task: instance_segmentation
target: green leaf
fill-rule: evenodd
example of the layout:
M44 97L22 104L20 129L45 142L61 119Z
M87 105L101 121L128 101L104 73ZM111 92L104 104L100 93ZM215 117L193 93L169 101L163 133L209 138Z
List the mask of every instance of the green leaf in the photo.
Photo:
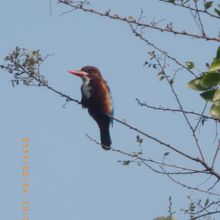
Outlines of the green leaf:
M218 89L214 94L213 101L217 101L220 100L220 89Z
M194 67L195 66L193 62L189 61L185 63L187 68L189 69L193 69Z
M136 137L136 142L140 144L142 144L143 140L138 134Z
M190 81L187 85L188 87L194 90L200 91L204 91L208 89L209 88L205 87L201 84L204 77L205 76L200 76L202 77L199 77L195 79Z
M207 198L205 202L205 206L204 204L205 208L209 203L209 198Z
M204 6L206 10L210 8L212 6L213 2L214 1L208 1L210 2L206 2Z
M217 50L216 59L220 59L220 45Z
M220 106L218 106L214 104L213 104L210 110L211 115L216 118L219 118L220 120Z
M167 156L171 153L169 152L165 152L164 155L165 158Z
M200 94L201 97L207 101L213 102L213 98L215 93L217 90L218 89L212 89L214 90L209 90L204 92Z
M216 8L214 10L219 17L220 15L220 10Z
M205 64L208 69L210 65L207 61L206 64Z
M124 160L122 164L122 165L126 166L130 164L131 161L129 160Z
M215 92L213 97L213 101L216 106L220 106L220 89L217 89L219 90L215 90L217 91Z
M220 71L220 59L216 58L215 60L214 58L208 70L208 72L211 72ZM219 56L220 56L220 55L219 55L220 51L218 48L217 56Z
M207 72L204 76L200 83L202 86L203 87L209 89L210 89L215 86L218 85L219 81L220 83L220 73L211 72Z
M159 77L159 81L162 81L165 77L166 76L160 75Z

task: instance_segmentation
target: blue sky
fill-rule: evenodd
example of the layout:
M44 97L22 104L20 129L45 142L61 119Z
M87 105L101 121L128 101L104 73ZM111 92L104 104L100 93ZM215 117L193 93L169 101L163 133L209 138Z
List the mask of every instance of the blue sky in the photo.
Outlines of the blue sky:
M174 208L177 212L187 205L186 192L165 177L154 173L145 167L134 165L124 167L116 161L126 159L123 155L112 152L106 152L92 142L86 137L85 133L99 140L99 131L94 121L89 117L88 113L75 103L69 103L63 109L64 99L43 88L18 86L13 88L10 83L10 75L1 71L0 78L1 122L0 127L1 135L1 155L0 166L2 177L0 192L1 196L0 201L1 210L0 219L21 219L21 204L23 197L21 190L21 149L23 137L28 137L30 141L30 192L29 196L30 204L30 219L35 220L61 219L70 220L76 219L80 220L91 219L101 220L140 219L152 219L157 216L167 215L168 197L172 195ZM159 82L157 77L152 70L144 68L143 64L148 57L148 52L151 48L136 38L125 24L77 11L61 15L69 9L52 1L52 15L50 16L49 0L27 1L22 0L13 2L5 0L1 5L0 11L1 33L1 48L0 57L1 61L15 46L32 49L40 49L43 54L53 54L43 63L41 70L48 80L50 85L75 98L80 99L80 92L81 80L67 73L67 69L78 69L86 65L93 65L98 67L109 84L113 97L116 117L123 119L141 129L168 142L184 147L187 152L196 153L196 150L191 148L192 140L185 123L179 115L160 113L141 108L137 105L135 98L139 98L157 106L162 105L176 107L175 101L168 91L168 87L165 82ZM111 8L116 13L126 16L138 16L142 5L148 20L154 19L158 20L166 18L167 23L172 20L176 27L196 31L189 14L156 1L108 1L95 0L92 5L101 10ZM153 30L146 30L146 36L160 46L184 62L192 59L200 68L205 68L204 63L215 55L217 44L159 33ZM131 152L137 150L136 133L114 122L111 134L113 144L116 148ZM193 77L186 75L180 76L177 84L183 104L195 110L200 110L203 102L196 93L186 88L186 83ZM166 150L149 140L144 139L143 149L147 156L161 159ZM211 142L213 147L215 125L210 123L209 128L201 130L201 135L208 134L212 141L204 139L204 145ZM215 29L208 21L210 34ZM183 214L177 214L183 218Z

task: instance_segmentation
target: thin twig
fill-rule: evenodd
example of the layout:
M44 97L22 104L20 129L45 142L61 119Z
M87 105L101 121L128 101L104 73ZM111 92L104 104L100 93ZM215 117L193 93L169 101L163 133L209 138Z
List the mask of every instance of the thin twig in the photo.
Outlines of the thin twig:
M101 16L106 17L128 23L129 24L136 24L136 25L152 29L157 30L163 32L173 33L175 35L179 35L186 36L209 41L213 41L220 42L220 38L214 37L210 37L196 34L184 31L179 31L165 27L166 28L159 27L152 24L142 23L144 22L139 22L136 20L132 18L128 17L123 17L118 15L114 15L109 12L110 11L102 12L98 11L92 8L85 8L83 4L79 5L74 5L74 3L71 4L70 2L63 0L58 0L58 2L69 6L75 9L81 10L85 12L87 12Z
M51 18L52 16L52 0L49 0L49 12Z
M194 1L195 6L196 10L196 15L198 16L198 20L200 29L203 36L206 36L206 33L205 32L203 23L201 19L200 13L198 7L198 2L196 1Z
M178 65L187 71L195 77L197 77L197 76L193 71L189 69L179 61L175 58L168 54L168 52L165 52L167 51L161 49L147 39L143 36L143 34L138 33L136 29L131 25L133 24L130 24L130 27L132 31L135 35L136 36L140 38L141 40L145 42L152 47L163 54L171 60L175 62Z
M25 73L29 76L25 77L24 76L24 80L31 80L32 82L32 79L36 80L39 84L39 86L43 86L55 93L66 99L66 102L71 101L75 102L78 104L82 104L78 100L74 99L67 95L59 91L48 85L48 83L40 73L38 69L35 73L30 67L30 71L24 64L19 64L19 59L13 59L15 58L11 55L12 56L11 61L13 64L9 64L5 66L0 67L8 71L12 74L13 73L15 74L15 78ZM138 129L122 120L116 118L110 115L109 116L110 118L123 125L143 135L157 143L173 151L181 156L182 156L190 160L200 164L206 169L202 171L199 171L208 174L210 174L220 179L220 175L203 160L199 158L194 157L178 149L184 149L182 148L178 148L172 145L165 142L160 139ZM28 83L24 85L28 85L30 86L32 85ZM13 68L13 65L16 67L17 68ZM19 77L17 80L21 80ZM155 168L150 167L153 169Z
M206 160L201 160L200 158L196 158L191 156L187 154L182 151L178 150L177 148L172 146L172 145L166 143L159 139L144 132L125 122L114 117L110 115L109 116L110 118L116 121L121 124L122 124L130 129L131 129L139 133L156 142L170 149L186 158L190 159L191 160L199 163L202 164L209 173L219 179L220 179L220 174L219 174L214 170L210 167L208 165L205 161Z
M214 155L211 168L213 169L214 167L215 162L217 158L217 156L220 150L220 140L216 149L216 151Z
M189 5L186 5L182 3L179 3L175 1L175 2L170 3L174 5L174 6L178 6L192 11L203 13L214 18L220 19L220 16L218 16L214 14L213 14L206 10L198 9L194 8ZM167 0L161 0L159 1L166 2L167 4Z
M154 57L154 58L158 63L161 69L164 73L165 78L168 83L175 98L177 103L178 103L180 110L181 110L186 122L187 123L189 127L192 132L193 139L195 140L196 145L198 149L203 162L205 161L205 159L203 155L203 153L199 144L198 139L192 126L187 116L184 112L184 110L180 100L174 88L172 83L170 83L170 80L169 80L167 75L166 74L164 69L165 69L164 65L163 67L159 59L155 56Z
M154 106L150 105L145 102L141 102L137 97L136 100L140 106L142 106L146 107L150 109L162 111L174 112L174 113L178 112L176 113L182 113L182 110L180 109L176 109L170 108L159 106ZM219 121L219 120L210 116L204 115L201 114L196 112L190 111L188 111L184 110L185 115L186 114L189 114L197 116L202 117L205 119L210 119L215 121Z
M172 175L167 174L168 178L175 183L183 187L184 188L186 188L190 190L198 191L203 193L207 193L211 195L220 196L220 194L218 193L211 192L207 192L207 190L205 190L191 186L190 186L178 181L171 176Z
M211 179L212 175L209 175L205 180L198 184L195 188L199 188L200 187L206 183ZM208 192L211 190L209 189L206 191ZM193 191L192 192L193 194Z
M208 192L214 188L220 180L218 178L213 185L207 190ZM220 202L220 201L219 200L219 202Z
M202 212L204 211L208 211L206 210L214 205L219 205L220 203L220 201L214 201L212 202L211 202L204 207L201 207L203 208L197 211L192 213L193 215L197 215Z
M129 124L128 124L125 122L114 117L109 115L110 118L123 125L139 133L156 142L181 155L184 157L196 162L199 162L199 159L191 156L179 150L175 147L171 146L170 144L166 143L163 141L142 131Z
M209 102L205 102L205 105L203 109L200 117L194 129L194 131L195 133L200 123L204 118L204 114L207 107L207 103Z
M77 104L81 104L81 102L76 99L74 99L71 97L59 91L48 85L48 83L42 82L39 78L35 77L32 73L31 76L31 77L35 79L37 82L41 83L41 85L45 87L55 93L61 96L62 97L66 98L66 100L76 102ZM21 64L17 62L17 63L14 64L17 65L21 70L22 68L23 72L29 75L31 74L21 65Z
M168 172L171 175L186 175L197 174L206 173L208 172L201 170L203 171L197 170L196 170L184 167L171 164L170 164L163 162L159 162L151 159L147 159L142 157L137 154L139 153L128 153L121 150L114 148L116 147L111 147L111 149L114 153L115 152L131 157L139 160L152 170L158 173L163 174L165 174L164 173L153 168L148 164L147 163L147 162L159 165L160 166L164 166L181 170L187 170L184 172L180 171L174 172ZM85 135L92 141L98 145L101 146L103 145L98 141L90 136L86 133ZM167 174L167 172L165 173Z
M220 213L220 211L218 210L216 211L214 211L208 212L204 214L202 214L192 218L192 220L200 219L201 218L206 216L210 216L215 214Z

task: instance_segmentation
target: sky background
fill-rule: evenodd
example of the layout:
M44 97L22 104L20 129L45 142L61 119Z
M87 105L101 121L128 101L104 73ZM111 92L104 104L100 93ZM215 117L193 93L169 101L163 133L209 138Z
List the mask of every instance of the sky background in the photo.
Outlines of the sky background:
M185 190L171 182L167 177L154 173L145 167L135 165L123 166L116 161L127 158L117 153L105 151L85 137L85 132L99 141L99 132L96 124L80 106L74 103L69 103L63 108L65 100L44 88L19 86L13 88L10 83L11 76L5 72L0 71L0 91L1 108L0 112L1 150L0 168L1 172L0 195L0 219L9 220L22 219L21 204L23 198L21 184L21 149L23 137L28 137L30 141L30 194L30 220L62 219L69 220L78 219L115 220L152 219L161 215L167 215L169 195L173 197L173 208L178 214L180 220L185 216L178 210L187 206L188 202ZM17 46L32 49L40 49L43 55L52 54L41 66L41 72L47 79L50 85L68 95L79 100L81 96L80 90L81 80L66 73L70 69L79 69L86 65L93 65L99 68L110 87L114 102L115 116L165 141L178 146L184 146L185 151L196 155L197 151L193 145L192 138L182 117L176 114L160 113L144 109L137 105L135 97L154 105L177 107L175 100L170 93L168 86L164 81L160 82L154 71L143 67L144 62L148 59L148 52L152 49L133 35L126 24L97 16L77 11L61 15L70 9L52 0L51 11L49 0L27 1L2 1L0 5L1 41L0 61ZM95 0L91 6L100 10L111 9L116 14L137 17L143 6L147 21L166 19L162 24L172 22L180 30L186 29L193 32L197 31L189 13L158 1L143 1L139 0L115 1ZM204 63L214 57L217 46L216 43L159 33L153 30L146 30L146 36L160 47L168 51L182 62L193 60L202 71L205 67ZM126 128L115 122L111 132L112 141L115 148L130 152L139 150L136 140L137 133ZM183 72L177 76L177 88L184 106L188 106L190 110L200 110L203 103L198 94L185 87L186 83L193 77ZM144 137L143 149L147 157L162 159L165 149ZM214 150L215 124L209 122L207 127L203 128L200 133L204 146L211 146L207 152ZM206 20L208 32L215 36L216 25L210 21ZM171 155L171 159L175 160L175 155ZM191 182L198 183L196 179ZM171 66L171 71L176 68Z

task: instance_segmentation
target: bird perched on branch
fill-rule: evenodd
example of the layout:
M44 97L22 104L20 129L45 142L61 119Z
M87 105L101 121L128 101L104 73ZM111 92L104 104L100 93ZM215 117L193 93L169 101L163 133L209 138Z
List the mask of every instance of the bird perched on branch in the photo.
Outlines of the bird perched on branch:
M83 107L88 109L89 114L92 116L99 126L101 142L103 149L110 150L111 146L111 141L109 129L112 119L108 116L113 114L113 108L112 101L109 88L106 82L103 78L98 68L91 66L86 66L79 70L73 70L67 71L70 73L81 78L83 82L81 89L82 96L81 103Z

